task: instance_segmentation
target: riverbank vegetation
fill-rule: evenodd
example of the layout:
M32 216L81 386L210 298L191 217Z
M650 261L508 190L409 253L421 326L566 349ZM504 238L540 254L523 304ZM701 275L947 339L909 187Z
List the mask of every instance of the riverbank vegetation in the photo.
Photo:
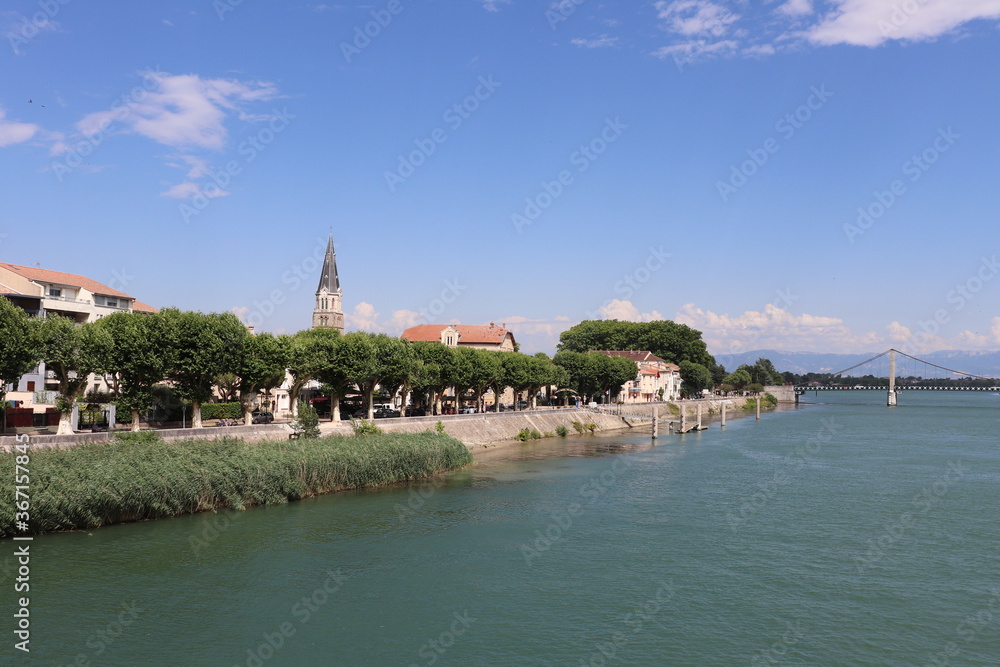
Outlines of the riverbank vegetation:
M223 508L244 509L258 505L281 503L342 490L373 487L430 477L439 472L470 465L473 457L460 441L437 433L371 435L363 437L337 437L249 443L233 439L165 442L148 432L121 437L113 442L60 449L36 449L31 455L31 484L30 533L96 528L105 525L161 518ZM25 533L15 528L15 501L13 484L0 485L0 538ZM5 470L14 470L14 453L0 455Z

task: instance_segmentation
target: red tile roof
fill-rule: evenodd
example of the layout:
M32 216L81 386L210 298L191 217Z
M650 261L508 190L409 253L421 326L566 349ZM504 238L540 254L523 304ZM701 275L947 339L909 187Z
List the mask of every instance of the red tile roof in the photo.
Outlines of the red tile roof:
M407 339L412 342L420 341L431 342L440 342L440 338L442 330L449 325L433 325L425 324L411 327L407 329L403 332L402 337Z
M92 293L110 296L121 297L132 299L133 297L101 283L82 276L32 267L28 267L0 262L0 268L6 269L27 279L36 282L57 284L86 289Z
M492 323L488 326L480 325L453 325L459 332L459 343L474 344L495 344L499 345L510 332L505 328Z
M403 332L402 337L412 341L440 341L442 331L449 326L458 331L459 335L458 344L492 344L497 345L501 344L506 336L512 332L505 328L491 323L490 325L464 325L430 324L418 325L408 328Z
M156 313L160 312L159 309L144 303L137 300L133 300L132 306L132 310L135 312Z
M637 363L642 362L659 362L668 363L665 360L654 355L648 351L606 351L602 350L597 352L610 356L625 357Z

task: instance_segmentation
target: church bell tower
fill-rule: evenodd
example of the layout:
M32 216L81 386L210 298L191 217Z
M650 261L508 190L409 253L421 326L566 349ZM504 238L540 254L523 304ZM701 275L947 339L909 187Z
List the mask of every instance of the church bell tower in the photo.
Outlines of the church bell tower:
M337 268L332 233L329 238L319 283L316 294L316 301L312 321L312 328L332 328L344 332L344 316L342 306L342 295Z

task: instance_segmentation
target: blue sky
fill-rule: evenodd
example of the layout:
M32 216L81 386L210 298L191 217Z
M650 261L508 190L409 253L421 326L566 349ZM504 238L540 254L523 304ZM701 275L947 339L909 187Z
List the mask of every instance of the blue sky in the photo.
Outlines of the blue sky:
M584 318L675 319L700 329L716 355L763 348L840 352L1000 348L997 157L1000 97L1000 0L658 1L403 0L359 5L197 0L164 4L41 1L5 3L0 78L0 259L84 274L159 307L235 312L264 331L293 332L308 326L325 238L333 231L349 327L397 334L413 322L507 323L528 352L553 351L559 332Z

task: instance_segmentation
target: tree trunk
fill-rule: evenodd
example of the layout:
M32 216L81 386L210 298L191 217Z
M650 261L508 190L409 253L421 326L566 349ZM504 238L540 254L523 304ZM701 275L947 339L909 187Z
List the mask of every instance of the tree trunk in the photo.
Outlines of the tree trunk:
M191 428L202 428L201 403L197 401L192 401Z
M136 432L140 431L140 415L138 410L134 409L131 412L132 419L131 424L131 431Z
M72 435L74 432L71 427L72 409L67 412L60 412L60 418L57 433L57 435Z
M366 412L367 418L370 422L374 420L373 396L375 387L375 383L372 383L363 389L364 400L364 408Z
M339 423L341 419L340 408L340 396L336 394L330 397L331 403L331 418L334 423Z
M252 424L252 414L253 410L252 406L248 406L247 404L243 404L244 416L244 424L248 425Z

